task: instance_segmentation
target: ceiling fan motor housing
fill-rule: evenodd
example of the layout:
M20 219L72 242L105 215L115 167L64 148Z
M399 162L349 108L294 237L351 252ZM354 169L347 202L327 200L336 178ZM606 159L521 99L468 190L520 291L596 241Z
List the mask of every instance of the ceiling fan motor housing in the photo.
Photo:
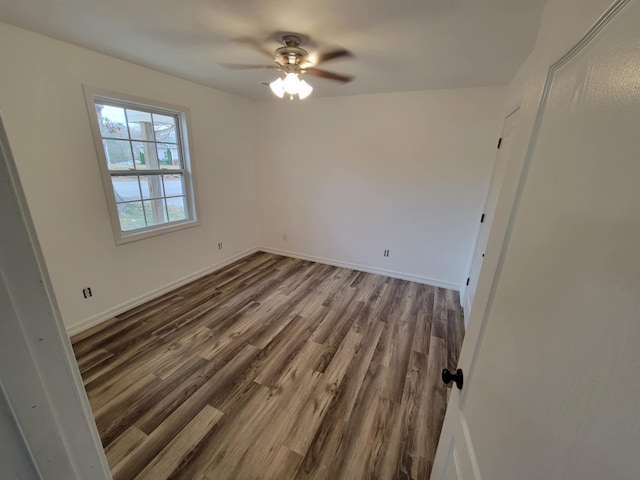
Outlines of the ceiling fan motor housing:
M275 61L282 66L289 65L299 65L301 60L308 55L307 51L299 46L301 42L301 37L293 34L283 35L282 42L286 45L275 50Z
M301 36L294 34L286 34L282 36L282 41L286 46L291 47L299 47L302 42L302 40Z

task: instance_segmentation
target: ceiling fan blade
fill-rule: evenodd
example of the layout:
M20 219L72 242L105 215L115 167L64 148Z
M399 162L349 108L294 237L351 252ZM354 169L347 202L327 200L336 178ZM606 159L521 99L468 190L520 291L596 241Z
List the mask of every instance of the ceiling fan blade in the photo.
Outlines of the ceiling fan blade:
M275 65L247 65L243 64L223 63L218 64L224 68L236 70L259 69L268 69L279 70L279 67Z
M351 82L355 77L349 76L315 68L306 68L306 73L311 75L345 83Z
M239 37L231 40L236 43L247 47L258 53L259 53L269 58L273 59L274 54L265 47L257 40L251 37Z
M348 50L344 49L338 49L323 53L319 53L317 56L316 64L318 64L339 58L344 57L354 57L353 53Z

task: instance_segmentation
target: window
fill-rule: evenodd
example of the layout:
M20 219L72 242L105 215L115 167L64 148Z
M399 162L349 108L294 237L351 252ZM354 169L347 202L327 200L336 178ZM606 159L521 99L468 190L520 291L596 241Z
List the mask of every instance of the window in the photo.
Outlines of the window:
M195 225L196 216L192 182L192 172L188 153L186 109L99 91L85 87L85 94L92 123L92 128L114 231L116 243L123 243Z

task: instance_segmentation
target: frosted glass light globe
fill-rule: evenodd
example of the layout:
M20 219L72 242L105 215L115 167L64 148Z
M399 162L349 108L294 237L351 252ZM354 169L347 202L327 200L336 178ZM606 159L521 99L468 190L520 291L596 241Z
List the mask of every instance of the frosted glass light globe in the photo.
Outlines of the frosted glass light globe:
M303 79L301 79L299 83L299 88L298 93L299 99L304 99L310 95L314 88Z
M294 73L288 73L283 81L283 85L284 89L287 94L294 95L299 92L300 85L300 81L298 77L298 74Z
M284 96L285 91L282 78L279 77L274 81L269 84L270 88L274 94L280 98Z

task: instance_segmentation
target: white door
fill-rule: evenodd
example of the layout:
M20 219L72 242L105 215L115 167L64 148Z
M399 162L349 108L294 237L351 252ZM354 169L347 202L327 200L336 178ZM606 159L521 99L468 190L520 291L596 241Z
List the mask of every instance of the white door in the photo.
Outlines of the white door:
M618 0L586 35L572 37L575 48L556 63L550 65L504 243L491 235L486 254L498 253L496 274L485 280L483 271L476 296L488 285L487 307L470 315L471 338L465 339L460 364L466 376L462 391L453 387L431 479L538 480L640 480L640 0ZM551 0L553 11L579 16L599 1ZM569 16L565 26L555 18L556 29L543 22L545 36L536 48L546 49L572 26ZM507 208L500 196L498 209Z
M513 144L513 139L516 126L519 108L508 115L504 123L498 152L494 166L489 189L484 210L482 215L480 228L477 241L472 260L468 283L463 296L462 300L465 313L465 323L467 323L471 309L484 257L490 230L493 220L499 193L503 182L507 161L510 157L511 148Z

